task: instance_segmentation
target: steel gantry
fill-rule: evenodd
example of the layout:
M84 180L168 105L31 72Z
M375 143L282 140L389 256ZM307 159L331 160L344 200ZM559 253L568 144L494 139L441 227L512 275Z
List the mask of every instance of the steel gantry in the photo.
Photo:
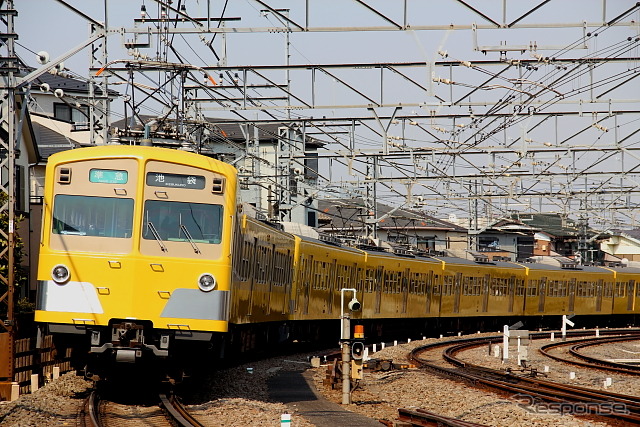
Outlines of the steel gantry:
M458 211L473 216L479 213L498 216L516 210L569 212L577 210L606 226L630 222L638 205L638 127L640 14L638 4L621 1L589 0L577 11L564 2L548 0L524 4L452 0L438 3L413 1L377 2L372 0L281 2L266 0L213 2L149 0L123 8L117 0L104 1L101 9L83 12L88 7L75 2L56 0L73 14L84 15L94 29L89 76L98 95L113 87L124 93L118 113L125 121L118 134L107 134L109 115L107 106L96 108L105 126L93 126L95 143L142 137L130 124L160 123L164 126L147 126L150 138L173 138L183 145L220 151L232 147L242 152L235 157L246 185L276 190L271 202L294 207L310 197L339 194L363 197L371 236L379 220L375 207L378 201L418 206L435 212ZM276 123L281 128L276 158L265 158L252 131L244 132L244 142L221 131L224 124L263 130ZM304 193L285 176L310 159L320 159L317 182L310 182ZM298 142L300 129L322 149L316 154Z
M279 220L292 220L292 210L325 196L362 198L365 229L372 238L382 217L377 212L378 202L423 209L437 215L458 211L469 215L471 232L478 230L478 215L499 216L518 211L577 213L583 223L604 229L622 224L634 224L640 201L640 85L640 4L613 0L586 0L579 9L558 0L513 3L452 0L438 2L353 0L274 1L270 0L159 0L83 2L78 0L50 0L52 7L82 21L82 28L65 27L65 39L56 39L61 21L36 19L31 10L15 10L14 0L0 0L1 126L0 190L5 196L0 212L7 224L1 231L0 327L9 338L0 374L0 384L11 382L13 375L15 205L16 199L15 160L28 98L33 80L88 51L89 144L133 143L146 138L184 149L227 155L239 169L244 194L254 194L256 208ZM62 52L52 60L38 52L40 66L20 70L19 61L44 48ZM30 18L21 45L14 27L18 12ZM260 134L278 140L271 152L260 145ZM109 90L119 90L121 102L111 108ZM223 129L236 125L241 136L231 136ZM117 133L111 125L115 119L124 119Z

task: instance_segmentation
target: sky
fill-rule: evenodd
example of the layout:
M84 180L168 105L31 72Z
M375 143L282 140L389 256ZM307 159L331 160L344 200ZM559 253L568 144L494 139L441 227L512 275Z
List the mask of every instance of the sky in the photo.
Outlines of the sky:
M383 0L366 2L385 16L379 16L356 1L310 0L308 13L299 1L266 1L272 8L287 9L292 22L322 30L303 32L264 31L265 28L283 28L276 16L254 0L189 0L172 3L177 8L184 4L190 16L204 16L210 7L211 15L242 18L225 24L239 30L225 37L217 33L212 45L215 53L206 46L214 36L209 34L174 35L172 43L183 60L198 67L279 65L287 62L285 46L289 40L289 64L318 64L419 62L425 65L400 70L427 90L420 89L399 74L385 70L384 75L377 69L330 69L334 76L303 69L290 73L292 89L306 102L313 100L324 108L292 112L303 117L344 117L372 115L364 106L372 100L405 105L399 114L422 117L411 127L408 119L399 123L383 122L392 137L401 137L402 147L462 151L483 133L487 134L484 158L465 162L421 161L405 164L409 170L417 164L435 173L458 174L486 173L484 197L495 189L513 191L530 184L506 176L506 183L496 183L493 171L523 169L534 170L548 167L550 171L583 170L605 170L620 166L621 156L604 159L593 153L528 153L547 144L598 148L611 146L621 139L632 149L638 136L623 139L637 129L637 117L622 115L615 117L593 116L592 111L606 110L606 99L612 99L611 109L637 109L640 85L624 85L599 99L594 98L629 76L638 66L637 62L614 64L573 73L555 92L547 91L536 99L550 102L547 111L559 112L581 110L582 116L542 121L533 117L515 121L500 131L500 123L486 120L474 129L472 115L480 116L511 95L514 102L527 97L521 92L532 92L555 82L571 64L553 62L554 58L580 58L591 55L618 55L606 47L624 45L625 55L639 57L638 43L625 41L638 35L639 11L625 18L631 25L605 28L581 23L597 23L614 18L634 4L623 0L551 1L519 22L529 27L524 29L490 29L490 21L511 23L537 3L515 0L467 1L486 15L485 19L455 0L432 2L413 0L391 2ZM36 67L35 52L46 51L52 59L69 51L88 39L88 21L56 0L21 0L17 3L18 54L28 63ZM143 3L149 16L159 16L158 3L150 0L131 1L127 0L89 1L67 0L86 15L102 22L108 9L108 61L132 59L122 44L132 38L131 30ZM463 64L503 58L511 61L542 58L535 70L511 69L467 97L466 95L500 71L501 67L468 67ZM379 149L381 125L371 120L369 129L359 128L356 145L363 150ZM443 180L414 190L441 196L454 195L470 183ZM65 61L66 67L81 76L88 76L88 48ZM351 186L364 177L350 177L346 162L332 162L332 180L339 176ZM388 27L406 21L410 28L404 31L331 31L343 27ZM565 177L540 184L556 191L578 188L575 180ZM590 91L580 92L580 88L618 74L622 76ZM286 76L282 70L264 71L272 81L283 82ZM569 94L584 101L578 107L558 101ZM398 162L380 168L381 175L398 174ZM450 68L433 67L435 61L459 61L461 66ZM394 191L380 190L384 198L406 190L404 184L392 185ZM158 52L155 37L151 47L140 52L153 58ZM441 114L461 114L458 120L427 118ZM511 148L516 154L491 154L496 147ZM390 117L393 107L375 109L378 115ZM514 51L516 46L537 46L537 50ZM114 115L122 114L122 103L113 103ZM284 118L292 113L273 109L274 116ZM515 85L514 78L525 77L527 87ZM229 112L218 109L209 114L222 117ZM506 45L504 55L489 47ZM548 23L564 24L563 28L543 28ZM443 26L438 30L420 30L421 26ZM589 126L596 121L612 132ZM222 56L224 40L226 44L226 63L217 57ZM344 146L349 143L344 135L335 134ZM600 185L590 181L580 184L585 188ZM150 105L148 113L159 113L159 109ZM247 117L257 117L259 112L249 111ZM564 202L562 209L571 209L571 203ZM475 23L480 29L474 32L470 29ZM448 205L440 196L440 207ZM266 97L272 93L255 90ZM340 144L328 148L340 151ZM579 131L581 137L571 139ZM447 28L450 24L461 30Z

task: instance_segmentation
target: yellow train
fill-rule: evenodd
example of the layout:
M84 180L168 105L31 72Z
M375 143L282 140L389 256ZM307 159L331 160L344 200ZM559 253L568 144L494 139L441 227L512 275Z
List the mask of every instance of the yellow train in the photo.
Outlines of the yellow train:
M616 314L632 322L640 301L640 269L589 267L567 269L543 265L506 262L478 262L446 257L423 257L348 246L284 232L278 227L247 216L237 198L236 170L228 164L192 153L160 148L133 146L104 146L71 150L50 157L47 168L42 234L38 272L38 296L36 317L41 333L53 333L58 342L75 347L75 365L103 378L115 367L144 361L149 367L159 363L180 367L197 356L243 352L290 340L338 339L338 318L344 309L341 290L355 288L363 310L351 314L354 319L367 327L367 335L379 337L394 329L415 335L431 334L437 327L475 330L525 318L531 326L551 315L578 314L603 326Z

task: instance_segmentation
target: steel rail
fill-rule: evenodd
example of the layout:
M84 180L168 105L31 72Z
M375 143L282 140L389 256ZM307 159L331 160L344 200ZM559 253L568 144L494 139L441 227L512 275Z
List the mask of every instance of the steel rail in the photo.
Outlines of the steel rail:
M590 343L582 343L572 346L569 351L573 356L587 361L604 369L631 373L636 375L640 374L640 366L610 361L582 354L578 351L582 348L600 344L599 342L592 342ZM628 341L626 340L616 340L619 341Z
M446 361L471 372L485 381L487 377L494 377L487 385L495 384L504 386L509 390L534 394L542 398L552 398L556 401L561 402L573 401L578 402L610 402L623 403L632 414L632 420L640 423L640 397L595 390L583 387L562 384L550 381L526 378L488 368L468 363L456 358L455 354L475 346L469 343L449 347L443 355ZM565 399L556 400L560 397Z
M475 338L443 343L432 344L414 349L410 355L410 359L419 365L439 374L460 378L475 384L481 384L490 388L516 393L526 393L527 396L550 402L561 404L582 404L587 414L618 418L633 423L640 423L640 398L621 394L598 391L586 388L555 383L549 381L529 379L517 376L511 373L483 367L465 362L455 357L458 352L502 338L499 335L480 339ZM436 348L450 346L443 354L444 359L448 362L455 365L459 369L452 369L439 366L431 361L420 358L420 354ZM611 403L625 405L625 411L594 414L598 404ZM531 334L533 338L543 338L550 334ZM630 332L626 331L607 331L608 334ZM580 331L571 335L580 335Z
M191 415L173 395L168 395L163 393L159 395L161 401L160 406L164 408L175 423L181 427L205 427Z
M637 339L640 337L625 336L606 339L600 338L591 338L580 340L579 344L563 342L549 344L542 346L539 350L540 353L549 358L557 361L587 368L605 370L620 373L634 375L640 374L640 366L635 366L612 362L583 355L576 350L591 345L596 345L617 342L622 342ZM550 350L555 348L572 345L569 352L576 357L587 361L572 360L566 359L560 356L551 354Z
M404 422L411 424L412 426L437 427L441 426L456 427L485 427L486 425L444 416L421 409L416 409L398 408L398 420Z
M80 413L80 417L79 424L84 427L101 427L102 425L99 413L100 402L100 398L96 390L93 390L86 399Z

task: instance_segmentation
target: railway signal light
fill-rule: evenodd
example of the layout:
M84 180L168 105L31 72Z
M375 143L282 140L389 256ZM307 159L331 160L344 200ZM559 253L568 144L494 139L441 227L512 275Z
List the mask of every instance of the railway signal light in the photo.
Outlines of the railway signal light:
M361 341L357 341L352 343L351 347L351 351L352 359L355 360L362 360L362 359L364 355L364 343L360 342Z

